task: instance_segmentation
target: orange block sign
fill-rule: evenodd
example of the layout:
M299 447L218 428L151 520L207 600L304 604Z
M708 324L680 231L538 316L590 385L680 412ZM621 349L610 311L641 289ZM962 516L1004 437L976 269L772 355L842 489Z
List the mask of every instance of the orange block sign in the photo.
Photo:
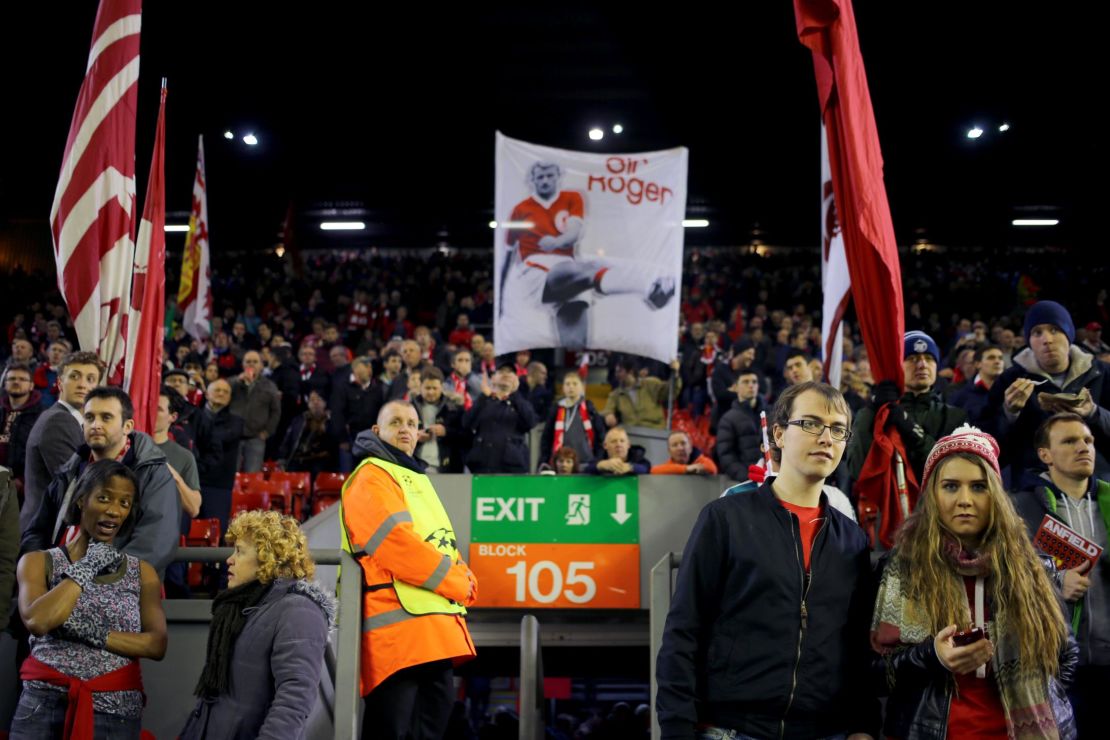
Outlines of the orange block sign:
M639 575L639 544L617 544L471 543L469 565L480 583L478 606L510 608L640 608Z

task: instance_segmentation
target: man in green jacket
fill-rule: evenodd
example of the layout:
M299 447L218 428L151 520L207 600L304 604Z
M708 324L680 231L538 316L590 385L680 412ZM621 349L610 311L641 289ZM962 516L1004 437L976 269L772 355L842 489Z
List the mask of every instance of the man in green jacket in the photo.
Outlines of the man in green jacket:
M673 393L668 390L668 382L651 376L640 377L638 365L634 360L625 358L618 364L615 373L619 386L612 390L602 413L609 428L619 425L663 429L666 423L666 409L669 398L676 398L681 389L681 381L677 374L680 364L677 358L670 365L675 381Z

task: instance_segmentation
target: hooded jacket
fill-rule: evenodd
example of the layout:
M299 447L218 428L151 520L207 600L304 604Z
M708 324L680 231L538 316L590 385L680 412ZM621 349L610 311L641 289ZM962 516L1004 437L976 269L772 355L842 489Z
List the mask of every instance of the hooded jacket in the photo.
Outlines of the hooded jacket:
M1015 507L1027 526L1030 538L1034 537L1046 515L1050 516L1105 548L1109 541L1107 522L1109 512L1103 510L1099 498L1110 499L1110 483L1091 477L1084 498L1078 502L1071 502L1066 494L1058 490L1045 473L1037 485L1016 494L1013 499ZM1110 559L1105 550L1088 574L1091 578L1091 586L1082 599L1074 604L1066 604L1065 613L1070 622L1077 614L1079 623L1074 633L1079 644L1079 665L1110 666L1110 565Z
M147 562L161 575L174 556L178 542L181 516L181 505L175 482L168 469L165 455L147 434L135 431L130 434L130 446L122 462L135 473L139 484L137 505L113 542L123 552ZM89 463L91 449L83 444L55 476L46 492L30 526L23 534L21 552L44 550L53 546L64 529L65 512L69 508L78 478Z
M983 419L984 429L996 437L1002 450L1001 465L1012 466L1012 481L1021 481L1026 470L1041 472L1045 468L1037 457L1034 442L1036 430L1048 415L1036 401L1037 393L1078 393L1084 388L1088 390L1095 405L1094 415L1085 420L1096 439L1096 478L1110 478L1110 461L1104 453L1110 440L1110 382L1105 378L1110 370L1107 365L1072 344L1069 348L1069 364L1061 386L1040 368L1031 349L1027 347L1013 358L1013 366L1006 370L992 386ZM1035 388L1033 395L1014 419L1007 415L1003 405L1006 391L1018 377L1044 382Z
M299 740L306 737L306 726L319 695L318 682L329 630L335 625L336 605L334 597L317 583L303 580L277 579L258 605L247 609L251 614L234 644L228 693L212 699L199 698L180 735L182 740L245 740L259 738L278 740Z

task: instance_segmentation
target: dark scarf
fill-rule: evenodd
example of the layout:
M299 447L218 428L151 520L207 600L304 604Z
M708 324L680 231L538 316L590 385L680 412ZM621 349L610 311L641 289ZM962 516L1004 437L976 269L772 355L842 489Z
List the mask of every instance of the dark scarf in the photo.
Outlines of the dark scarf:
M202 697L215 697L225 694L229 688L231 661L234 644L249 617L248 609L256 606L269 591L270 585L254 579L249 583L229 589L215 597L212 607L212 620L208 637L206 662L195 689L195 695Z

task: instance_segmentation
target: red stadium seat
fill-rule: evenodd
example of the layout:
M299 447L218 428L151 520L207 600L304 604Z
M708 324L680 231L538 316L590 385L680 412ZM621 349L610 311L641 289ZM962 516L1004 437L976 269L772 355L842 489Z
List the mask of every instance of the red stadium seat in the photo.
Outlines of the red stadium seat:
M191 520L189 533L186 539L186 544L191 547L215 547L219 545L221 535L220 528L220 522L218 518Z
M264 491L253 488L249 490L233 489L232 496L231 516L233 517L244 511L261 510L267 510L271 509L270 495L268 491Z
M191 521L189 535L183 538L184 544L190 547L218 547L221 535L219 518L210 518L208 519L195 519ZM188 567L188 575L187 580L189 588L201 588L205 581L204 575L205 567L202 563L190 563Z
M347 473L319 473L316 478L312 498L312 516L317 514L338 502L343 485L347 477Z
M314 516L339 502L340 498L339 492L324 491L315 493L313 499L312 513Z
M347 473L321 473L317 475L314 488L314 493L329 492L340 492L347 477Z
M253 473L246 473L240 472L236 474L234 487L246 490L255 484L260 483L265 481L265 474L261 472Z
M285 482L289 483L292 500L289 513L301 521L309 497L311 493L311 474L307 472L285 472L276 470L270 474L269 481L274 482Z

